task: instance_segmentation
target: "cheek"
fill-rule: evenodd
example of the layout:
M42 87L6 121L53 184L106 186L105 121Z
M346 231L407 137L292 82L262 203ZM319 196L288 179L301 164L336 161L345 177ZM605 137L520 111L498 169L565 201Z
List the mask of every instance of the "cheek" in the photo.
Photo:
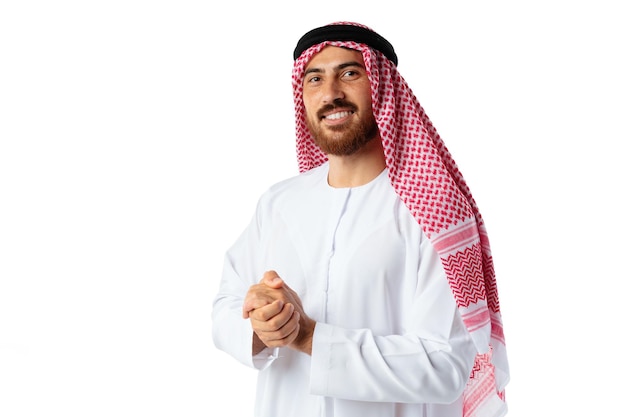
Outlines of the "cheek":
M372 100L371 93L368 91L367 93L363 93L360 98L360 102L362 103L365 108L371 108L372 104Z
M311 130L316 130L316 126L320 123L315 115L305 111L304 119L306 124L310 131Z
M306 112L313 108L313 98L311 94L303 94L302 98L303 100L304 107Z
M303 99L305 118L307 118L307 119L314 115L315 111L314 112L315 107L309 97L308 101L307 99Z

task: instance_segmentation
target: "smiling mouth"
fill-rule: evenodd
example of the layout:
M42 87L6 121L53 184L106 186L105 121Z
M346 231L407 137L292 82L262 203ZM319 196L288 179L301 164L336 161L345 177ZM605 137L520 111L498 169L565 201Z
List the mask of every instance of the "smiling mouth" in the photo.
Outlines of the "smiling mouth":
M340 111L342 112L338 112L330 114L326 116L322 116L322 119L333 120L337 120L348 116L354 113L353 111Z

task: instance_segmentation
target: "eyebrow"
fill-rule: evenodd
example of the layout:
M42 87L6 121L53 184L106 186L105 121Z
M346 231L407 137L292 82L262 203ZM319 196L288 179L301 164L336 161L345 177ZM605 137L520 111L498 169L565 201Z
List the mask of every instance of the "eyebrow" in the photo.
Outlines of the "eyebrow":
M334 70L336 72L345 68L354 66L365 69L363 65L356 61L350 61L341 64L335 67ZM310 73L322 73L326 72L323 69L315 67L314 67L307 69L304 74L305 76Z

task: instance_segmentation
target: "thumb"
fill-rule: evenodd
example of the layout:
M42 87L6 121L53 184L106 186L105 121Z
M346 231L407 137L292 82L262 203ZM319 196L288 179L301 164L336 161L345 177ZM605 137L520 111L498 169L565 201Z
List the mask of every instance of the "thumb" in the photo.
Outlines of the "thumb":
M270 270L271 271L266 271L263 276L263 278L261 282L271 288L277 289L282 287L283 285L283 281L279 276L276 271Z

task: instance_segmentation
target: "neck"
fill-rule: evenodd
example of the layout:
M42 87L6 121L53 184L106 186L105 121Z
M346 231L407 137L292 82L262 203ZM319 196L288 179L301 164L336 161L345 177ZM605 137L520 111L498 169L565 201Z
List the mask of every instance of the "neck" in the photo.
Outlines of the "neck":
M338 188L357 187L368 183L378 176L386 167L384 152L380 138L375 138L369 142L366 146L354 154L346 156L328 155L329 165L328 184L333 187Z

